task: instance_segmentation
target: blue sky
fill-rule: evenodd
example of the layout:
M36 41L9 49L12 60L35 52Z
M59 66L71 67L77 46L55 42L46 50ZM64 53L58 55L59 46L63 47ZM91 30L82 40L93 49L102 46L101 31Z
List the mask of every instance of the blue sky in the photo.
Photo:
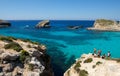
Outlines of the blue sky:
M0 19L4 19L11 20L15 19L19 20L26 19L28 20L33 19L31 20L40 19L51 19L56 20L54 19L62 20L60 19L69 20L92 20L96 19L101 18L109 19L120 20L120 0L0 0Z

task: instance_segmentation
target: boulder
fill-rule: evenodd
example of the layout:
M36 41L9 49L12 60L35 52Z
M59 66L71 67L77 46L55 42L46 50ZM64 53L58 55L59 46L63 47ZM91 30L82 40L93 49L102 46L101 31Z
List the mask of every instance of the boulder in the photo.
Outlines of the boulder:
M2 53L2 55L0 57L2 60L8 60L12 61L17 59L19 56L19 54L15 54L7 53Z
M9 63L7 64L6 65L3 69L3 72L11 72L14 68L13 64Z
M13 72L13 76L22 76L23 70L18 66L16 67L15 67Z
M9 21L0 20L0 28L7 27L11 26L11 23L7 22Z
M31 55L35 57L39 57L44 53L37 51L32 51Z
M50 24L49 20L44 20L40 22L36 25L36 28L50 28Z

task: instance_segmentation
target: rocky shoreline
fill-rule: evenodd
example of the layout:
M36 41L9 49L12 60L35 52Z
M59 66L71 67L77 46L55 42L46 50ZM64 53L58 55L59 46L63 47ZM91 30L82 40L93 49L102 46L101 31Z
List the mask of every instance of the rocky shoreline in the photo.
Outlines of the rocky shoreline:
M83 54L79 59L76 59L76 61L64 74L64 76L120 76L120 59L112 59L106 58L108 59L103 59L98 57L94 57L91 53L87 54Z
M46 46L42 44L39 44L35 42L29 40L19 39L18 39L11 37L0 36L0 76L54 76L54 74L52 70L50 58L50 56L46 54Z

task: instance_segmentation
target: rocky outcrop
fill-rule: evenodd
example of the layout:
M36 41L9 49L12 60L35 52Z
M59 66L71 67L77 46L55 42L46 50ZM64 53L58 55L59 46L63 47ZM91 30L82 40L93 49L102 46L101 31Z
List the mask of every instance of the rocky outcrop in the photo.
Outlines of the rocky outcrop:
M24 40L14 38L10 37L4 37L0 36L0 76L47 76L45 75L50 76L54 76L54 74L51 67L51 63L49 55L46 54L46 46L42 44L39 44L35 42ZM10 43L15 43L20 46L14 46L16 45ZM19 52L17 49L21 48L22 48Z
M83 26L67 26L68 29L78 29L83 28Z
M0 28L7 27L11 26L11 23L7 22L9 21L0 20Z
M95 21L93 27L86 28L89 30L103 31L120 31L120 26L117 21L109 20L101 19L99 19Z
M50 28L50 24L49 20L45 20L40 22L36 25L36 28Z
M116 59L112 60L114 59L111 59L107 60L109 59L104 59L96 57L95 57L91 54L84 54L80 57L82 58L76 59L76 61L64 74L64 76L120 76L120 63L115 60Z

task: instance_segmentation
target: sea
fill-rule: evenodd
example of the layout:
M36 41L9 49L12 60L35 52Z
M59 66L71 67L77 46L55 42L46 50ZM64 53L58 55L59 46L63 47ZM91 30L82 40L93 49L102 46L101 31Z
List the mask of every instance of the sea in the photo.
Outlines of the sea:
M9 20L10 23L11 21L12 26L7 28L0 28L0 35L8 36L12 36L16 38L28 39L38 42L42 44L45 44L47 48L47 52L46 52L51 58L51 66L53 69L55 76L63 76L63 74L75 61L75 59L80 58L81 55L85 53L88 54L88 53L92 53L94 48L95 48L102 51L102 54L107 54L108 51L110 51L113 58L120 58L120 32L106 32L94 31L86 30L87 27L92 27L95 21L93 20L50 20L50 22L51 28L37 29L35 27L36 24L43 20ZM77 25L83 26L83 28L77 29L69 29L66 27L71 26L76 26Z

